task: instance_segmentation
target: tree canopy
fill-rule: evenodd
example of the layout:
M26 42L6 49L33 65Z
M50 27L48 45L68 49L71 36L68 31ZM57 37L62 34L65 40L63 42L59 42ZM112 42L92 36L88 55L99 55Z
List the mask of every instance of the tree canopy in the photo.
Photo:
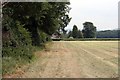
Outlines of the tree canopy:
M96 28L93 24L92 22L86 22L82 24L84 25L82 26L84 26L82 31L84 38L95 38L96 36Z
M9 17L13 19L15 21L19 21L23 26L25 28L30 32L32 36L32 40L33 44L38 45L40 40L39 33L40 31L45 33L45 34L49 35L53 34L56 30L60 31L59 30L63 31L64 34L65 32L65 28L68 24L70 22L71 18L69 18L68 14L71 8L67 6L71 3L67 2L62 3L58 2L57 3L53 2L44 2L46 3L40 2L10 2L6 4L3 8L3 16L4 18L8 16ZM3 30L5 26L3 24Z

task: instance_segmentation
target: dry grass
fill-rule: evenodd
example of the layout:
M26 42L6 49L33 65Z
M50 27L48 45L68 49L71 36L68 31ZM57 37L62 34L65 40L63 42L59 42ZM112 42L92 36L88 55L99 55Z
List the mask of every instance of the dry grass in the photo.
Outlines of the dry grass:
M17 76L17 77L30 78L64 78L62 77L69 78L109 78L118 77L118 42L116 41L78 41L58 41L60 42L54 41L51 47L48 43L47 46L48 46L46 50L36 53L38 54L42 54L42 56L40 55L36 61L30 65L28 70L21 76Z

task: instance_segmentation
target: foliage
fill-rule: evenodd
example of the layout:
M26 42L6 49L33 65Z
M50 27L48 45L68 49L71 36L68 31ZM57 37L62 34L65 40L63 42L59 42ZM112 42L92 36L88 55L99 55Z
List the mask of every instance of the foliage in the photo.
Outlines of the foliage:
M2 37L3 41L2 39L3 43L2 54L3 60L2 58L3 62L3 74L5 73L12 72L12 68L16 66L18 64L16 63L24 62L22 63L26 62L30 62L30 60L34 57L32 53L32 45L30 33L24 28L23 27L19 22L20 21L15 21L12 19L7 17L7 19L5 18L3 19L2 34L3 34ZM6 23L7 22L9 23Z
M72 38L65 38L60 40L65 41L120 41L120 39L116 38L76 38L70 39Z
M13 52L15 51L12 49L15 49L16 47L16 49L22 46L25 47L30 48L31 46L31 39L30 34L25 28L24 29L22 25L20 25L20 24L17 20L16 22L9 18L8 20L12 20L9 22L9 25L7 24L6 23L7 20L3 19L6 21L3 21L3 27L2 25L3 29L2 27L3 33L2 37L3 41L3 54L1 55L6 56L14 56L14 53L15 53L19 56L20 55L16 53L18 52ZM9 50L10 48L11 51L9 53ZM29 51L28 49L28 52L25 53L28 53ZM5 48L6 50L4 50ZM25 50L27 51L27 49ZM7 51L8 51L7 53L6 51Z
M120 30L106 30L102 31L97 31L96 36L98 38L120 38Z
M37 38L36 40L36 37L39 37L38 30L38 29L43 32L44 32L49 35L53 34L56 30L60 31L60 30L64 32L62 33L66 33L66 30L64 29L68 24L70 22L71 18L69 18L68 14L70 10L71 9L67 6L71 3L67 2L63 3L57 2L58 3L52 2L41 3L35 2L22 2L18 3L20 2L16 2L12 3L12 2L5 5L3 10L4 14L8 14L10 16L14 19L20 21L23 25L24 23L24 27L29 30L30 33L31 31L32 36L32 40L33 44L32 42L33 45L38 45L39 47L40 43L39 40L41 39Z
M69 18L68 14L70 10L71 9L67 6L71 3L65 2L66 3L45 2L47 3L39 2L8 2L7 4L2 7L3 20L2 23L2 30L3 36L2 34L3 44L2 56L4 61L3 64L3 73L7 73L7 69L8 71L18 64L17 62L27 62L31 61L34 56L32 52L35 49L32 47L36 46L40 46L38 47L44 46L44 43L51 40L50 37L50 35L54 33L56 31L62 29L60 30L65 31L65 29L64 29L70 21L71 18ZM9 64L6 62L12 62L12 61L14 62ZM10 67L9 69L7 68ZM16 61L13 61L14 60Z
M68 34L68 39L69 37L78 38L83 38L83 35L81 31L79 30L78 29L76 25L74 25L72 31L69 31Z
M72 31L69 31L68 34L68 38L72 37Z
M74 25L72 30L72 34L73 38L78 38L78 29L76 25Z
M78 31L78 38L83 38L83 35L81 31L79 29Z
M96 27L92 24L94 23L89 22L85 22L84 24L83 22L84 27L82 31L84 38L95 38L96 36Z

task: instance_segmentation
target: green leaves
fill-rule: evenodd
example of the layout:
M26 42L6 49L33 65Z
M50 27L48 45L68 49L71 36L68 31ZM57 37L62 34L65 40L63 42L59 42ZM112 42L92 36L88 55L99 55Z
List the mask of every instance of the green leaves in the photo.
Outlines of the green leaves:
M78 36L78 29L76 25L73 26L72 34L73 38L77 38Z
M82 31L83 33L84 38L95 38L96 36L96 27L92 24L94 23L89 22L85 22L84 24L83 22L84 27Z

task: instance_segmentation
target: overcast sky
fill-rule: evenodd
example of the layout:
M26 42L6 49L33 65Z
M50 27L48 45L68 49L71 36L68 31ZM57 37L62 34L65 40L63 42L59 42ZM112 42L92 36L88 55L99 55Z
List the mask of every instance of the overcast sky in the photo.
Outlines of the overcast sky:
M106 30L117 29L118 27L118 3L120 0L70 0L71 5L69 6L72 8L69 14L72 19L70 23L69 24L66 29L72 29L74 24L78 26L78 28L82 30L83 26L83 23L87 21L89 22L93 22L91 23L95 24L93 25L97 27L97 30Z

